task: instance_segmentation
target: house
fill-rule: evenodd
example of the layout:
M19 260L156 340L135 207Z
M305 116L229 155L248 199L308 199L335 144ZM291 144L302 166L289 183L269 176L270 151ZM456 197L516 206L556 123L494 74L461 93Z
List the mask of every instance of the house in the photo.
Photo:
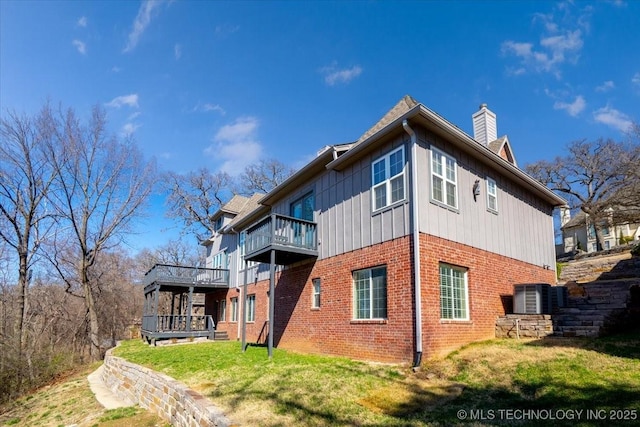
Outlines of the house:
M584 211L578 211L572 218L569 208L562 208L560 217L562 236L562 243L561 252L565 254L581 251L590 253L598 251L597 244L595 224ZM607 218L600 225L603 241L601 242L603 250L608 250L618 246L625 245L629 242L640 240L640 223L630 220L621 214L629 211L629 208L615 208L611 207L606 210L607 214Z
M369 130L353 143L328 146L319 151L315 158L268 194L233 200L219 211L220 227L206 243L209 271L228 271L228 285L206 289L205 312L214 319L216 331L226 331L229 337L299 351L340 355L361 359L419 364L421 358L442 354L470 342L494 337L495 319L509 309L514 283L555 283L555 257L552 212L566 202L518 168L508 137L497 138L496 115L483 104L473 117L474 138L408 95L404 97Z

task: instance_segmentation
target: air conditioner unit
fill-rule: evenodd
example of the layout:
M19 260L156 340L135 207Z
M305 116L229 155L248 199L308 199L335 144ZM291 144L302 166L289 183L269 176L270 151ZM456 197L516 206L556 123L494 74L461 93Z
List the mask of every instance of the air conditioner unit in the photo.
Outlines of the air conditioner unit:
M513 306L515 314L551 314L553 308L551 286L548 284L518 284L514 286L514 293Z

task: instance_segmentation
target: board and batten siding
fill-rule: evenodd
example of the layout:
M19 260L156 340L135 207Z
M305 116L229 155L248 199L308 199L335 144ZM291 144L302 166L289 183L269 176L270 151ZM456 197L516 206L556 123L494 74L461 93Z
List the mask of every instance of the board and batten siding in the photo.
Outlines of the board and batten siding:
M478 160L455 148L445 140L420 127L415 127L418 138L418 185L420 209L420 232L457 242L540 266L547 265L554 269L555 259L552 215L553 207L534 196L524 189ZM276 213L289 215L292 202L313 191L315 199L314 220L318 225L319 259L324 259L411 234L411 222L409 198L411 189L409 168L410 148L409 135L401 134L382 147L360 158L342 171L328 170L321 172L314 180L303 184L294 192L277 202L271 209ZM371 178L371 163L401 145L405 147L405 192L408 199L372 213ZM430 195L431 189L430 160L432 146L455 158L457 162L458 209L453 211L432 202ZM486 177L496 180L498 195L498 213L494 213L487 210ZM473 186L476 179L480 180L480 195L474 201Z
M419 145L418 156L418 168L420 211L420 232L429 234L516 259L540 266L547 265L555 269L555 256L552 213L553 207L530 193L520 186L483 163L454 147L445 140L419 127L417 131ZM432 146L457 160L457 190L458 210L452 210L431 201L431 150ZM488 210L487 197L486 178L492 178L497 183L497 214ZM474 201L473 188L475 180L479 180L480 194Z

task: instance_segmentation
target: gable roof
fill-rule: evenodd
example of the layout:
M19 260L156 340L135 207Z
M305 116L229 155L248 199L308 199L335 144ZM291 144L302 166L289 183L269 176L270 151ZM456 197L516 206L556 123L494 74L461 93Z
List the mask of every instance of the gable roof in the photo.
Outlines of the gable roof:
M376 133L402 115L408 112L412 107L413 109L419 103L409 95L406 95L393 107L379 120L361 136L356 142L356 144L360 143Z
M328 169L342 170L368 152L382 145L387 141L389 136L404 133L403 124L406 120L409 125L418 124L426 128L444 138L453 145L482 162L500 171L506 176L528 189L553 206L566 206L566 201L520 169L513 163L499 154L502 152L513 155L507 139L500 138L494 146L500 149L498 153L478 142L458 127L424 105L407 95L400 100L388 113L371 128L361 136L357 143L348 151L327 164Z
M516 161L507 136L505 135L489 143L488 146L490 150L504 159L517 166L517 162Z

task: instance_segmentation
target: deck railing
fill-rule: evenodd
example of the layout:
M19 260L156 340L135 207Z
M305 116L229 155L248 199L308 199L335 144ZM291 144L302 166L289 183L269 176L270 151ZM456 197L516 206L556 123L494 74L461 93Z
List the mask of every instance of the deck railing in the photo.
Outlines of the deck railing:
M311 221L291 217L277 214L272 214L264 218L247 230L246 245L246 254L249 255L267 247L271 245L276 245L293 247L311 250L317 250L317 224Z
M163 282L184 284L207 285L216 285L214 284L228 285L229 281L229 269L219 269L192 267L162 264L156 264L145 274L144 281L144 286L157 282Z
M215 326L212 315L193 315L189 316L185 315L149 315L143 316L142 323L142 330L150 332L182 332L205 331L213 332Z

